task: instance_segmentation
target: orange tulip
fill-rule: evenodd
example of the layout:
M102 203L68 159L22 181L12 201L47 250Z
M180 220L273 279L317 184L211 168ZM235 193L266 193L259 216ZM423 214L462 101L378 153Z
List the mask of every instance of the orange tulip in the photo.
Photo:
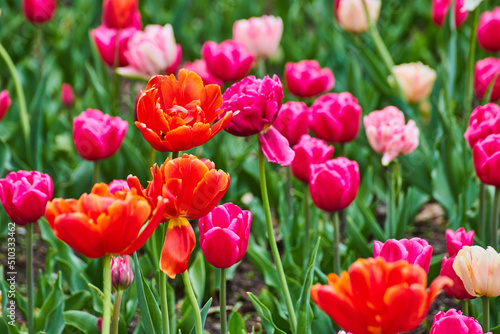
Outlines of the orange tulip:
M109 193L108 185L101 183L94 186L90 194L84 194L78 199L55 199L47 204L45 216L56 237L66 243L76 251L90 258L98 258L108 254L123 255L131 254L140 248L152 234L160 222L167 200L158 199L156 209L152 212L150 204L143 197L138 195L135 189L129 191L119 191L114 194ZM145 223L150 216L149 223Z
M340 277L335 274L328 275L328 285L317 284L311 287L310 293L313 301L343 329L356 334L393 334L410 331L419 326L427 314L430 306L437 296L443 286L453 284L450 278L441 276L435 279L431 284L428 291L426 291L427 281L426 273L421 267L402 261L387 263L383 258L379 257L375 259L360 259L351 265L348 272L344 271Z
M139 96L136 108L137 121L136 125L153 148L162 152L169 152L184 151L203 144L213 137L228 125L232 117L232 113L228 112L216 123L211 125L223 111L219 109L222 104L222 98L220 86L211 84L204 86L202 79L195 73L182 68L179 72L179 81L174 75L166 76L158 75L151 78L145 89Z

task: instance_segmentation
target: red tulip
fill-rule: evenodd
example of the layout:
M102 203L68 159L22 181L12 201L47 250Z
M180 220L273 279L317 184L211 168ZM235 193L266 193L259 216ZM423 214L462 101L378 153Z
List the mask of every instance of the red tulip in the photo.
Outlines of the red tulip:
M309 183L311 172L311 166L315 164L321 164L333 158L334 148L333 146L329 146L326 142L320 139L312 137L306 134L300 138L298 143L293 148L295 153L295 157L291 165L291 170L294 176L302 182Z
M500 173L497 172L500 170L500 134L491 134L483 140L478 141L473 148L473 161L475 170L478 177L483 183L497 187L500 187Z
M500 58L489 57L481 60L477 61L475 66L474 81L474 88L476 96L480 99L483 99L492 85L490 100L492 102L496 101L500 99ZM494 79L494 83L492 83Z
M22 0L22 7L24 15L31 23L38 24L43 24L49 22L53 18L56 8L56 0Z
M321 68L319 64L316 60L304 60L297 63L288 62L285 66L285 81L290 92L295 96L309 98L323 93L332 89L335 83L335 79L332 71L328 68Z
M477 38L479 44L484 50L492 52L500 52L500 40L499 36L500 28L500 7L496 7L490 12L486 11L482 13L479 22L477 30Z
M102 22L107 26L111 28L121 29L126 28L133 24L135 14L138 9L138 0L103 0L103 7Z
M490 103L483 106L479 106L473 110L471 114L468 127L464 135L468 143L471 148L480 140L485 139L488 135L496 133L500 133L500 106L494 103Z
M291 146L296 145L302 135L308 134L309 128L309 110L306 103L290 101L283 104L273 125L288 141Z
M12 103L9 92L6 90L4 90L0 92L0 121L4 118Z
M233 41L228 40L218 44L212 41L205 42L201 51L202 57L205 61L209 72L214 76L224 81L235 81L240 80L247 75L254 62L254 56L249 52L248 52L243 44Z

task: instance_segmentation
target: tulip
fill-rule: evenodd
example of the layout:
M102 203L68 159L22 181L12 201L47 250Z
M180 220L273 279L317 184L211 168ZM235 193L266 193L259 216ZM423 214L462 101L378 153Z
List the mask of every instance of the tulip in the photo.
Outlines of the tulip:
M136 77L148 80L153 76L157 74L166 72L166 70L174 64L178 56L178 51L172 27L169 23L164 26L158 25L149 25L145 27L144 31L139 31L135 32L128 42L128 48L124 53L129 66L117 68L118 73L124 76Z
M431 92L437 76L436 71L428 66L418 62L416 63L411 63L398 65L393 67L393 72L396 79L401 87L406 98L411 103L421 102L425 99L427 99Z
M139 96L136 108L137 119L135 123L144 137L154 149L163 152L174 152L187 150L205 143L227 126L231 120L232 113L227 111L215 124L211 125L223 111L221 107L222 101L220 86L214 85L204 86L201 78L196 73L181 69L177 80L174 75L166 76L154 76L148 83L145 90Z
M483 140L478 141L473 148L473 158L474 166L477 176L483 183L497 187L500 187L500 174L497 172L500 167L500 134L491 134Z
M217 78L210 73L207 68L205 60L201 59L197 60L193 61L195 62L187 62L183 64L183 68L187 69L189 71L194 72L200 76L202 78L204 85L215 84L216 84L222 87L223 83L223 81L222 80Z
M74 94L73 89L71 85L67 83L63 83L61 87L61 100L63 104L67 107L71 107L73 105L75 97Z
M357 194L360 180L359 171L359 167L356 161L351 161L343 156L335 159L329 160L323 163L311 165L310 170L310 176L309 187L312 200L317 207L328 212L336 212L344 209L353 202Z
M291 171L296 178L305 183L309 183L311 172L311 166L315 164L321 164L333 158L334 148L333 146L329 146L326 142L320 139L312 137L306 134L300 137L300 141L293 148L295 153L295 157L291 165Z
M464 284L460 278L458 277L453 268L453 264L456 257L455 255L450 257L449 260L444 254L440 271L440 275L448 277L453 281L453 286L447 286L443 288L444 292L449 296L456 299L463 300L471 299L476 298L469 294L465 288Z
M340 26L345 30L352 32L358 33L367 31L369 27L363 3L365 1L368 11L370 19L372 22L376 23L381 9L381 0L335 0L335 16Z
M43 24L49 22L53 17L55 12L56 6L56 0L22 0L22 7L23 13L27 20L34 24Z
M452 0L432 0L431 17L434 23L440 27L442 27L451 5L452 5ZM468 16L468 12L463 9L464 4L464 0L456 0L454 8L455 8L454 13L455 27L459 27L464 24Z
M478 246L464 246L457 254L453 263L453 268L464 284L466 291L471 295L475 297L481 296L496 297L500 294L500 280L497 278L500 277L500 255L493 248L488 246L486 250Z
M477 35L478 43L484 50L492 52L500 52L500 39L498 36L500 29L500 7L496 7L490 12L487 11L482 13L479 22L477 30Z
M241 261L246 252L249 238L252 215L250 211L242 210L237 206L231 203L227 203L216 207L205 216L199 219L200 242L200 246L208 262L216 268L228 268Z
M379 241L374 241L373 249L374 257L383 257L388 262L395 262L400 260L404 260L413 265L417 265L421 267L428 273L433 249L426 240L418 238L414 238L410 239L404 239L398 240L394 239L390 239L383 243Z
M0 92L0 121L4 118L6 114L12 103L9 92L6 90L4 90Z
M283 104L273 124L273 125L288 141L291 146L296 145L302 135L307 134L309 129L309 113L307 105L302 102L289 101Z
M316 60L302 60L301 62L295 63L288 62L285 66L285 80L289 91L294 95L299 97L310 98L330 90L334 87L335 79L332 71L328 68L321 68L319 64Z
M111 194L115 194L118 191L130 191L130 188L126 180L113 180L109 185L109 191Z
M53 191L53 183L51 177L47 174L41 173L37 171L22 171L8 173L6 177L0 180L0 201L10 219L17 224L24 225L38 221L45 214L46 204L52 199Z
M81 157L87 160L92 161L104 159L109 157L116 153L120 147L125 137L128 127L127 122L118 117L111 117L95 109L88 109L73 120L73 137L76 148Z
M419 266L412 265L405 261L398 261L394 263L388 263L381 257L374 259L360 259L350 266L348 272L343 272L340 277L335 274L328 274L328 285L317 284L311 287L310 291L313 302L343 329L356 334L365 334L376 333L393 334L410 331L418 327L425 318L431 305L444 285L452 284L450 279L446 277L439 277L434 280L426 292L427 276L424 270Z
M496 101L500 99L500 58L489 57L482 60L477 61L475 66L474 81L474 87L475 93L479 99L485 98L486 94L489 90L491 85L492 85L490 100L492 102ZM492 84L493 79L494 83Z
M133 24L134 16L138 8L137 0L103 0L103 7L102 22L107 26L111 28L121 29L126 28Z
M471 12L469 11L471 11L475 10L483 0L464 0L464 3L463 10Z
M496 104L490 103L483 106L478 106L471 114L468 127L464 135L468 143L471 148L479 141L484 139L491 134L500 133L500 107Z
M121 66L126 66L129 64L125 54L128 49L128 43L130 39L139 29L137 26L131 26L125 29L120 30L118 35L118 29L110 28L104 25L102 25L95 29L91 30L91 36L102 61L110 67ZM117 33L119 38L118 49L119 49L118 56L118 63L115 65L115 57L116 39Z
M248 51L246 49L244 45L235 41L228 40L218 44L212 41L205 42L201 50L202 58L205 60L207 68L212 75L224 81L236 81L245 77L248 73L254 62L254 56Z
M419 143L419 130L416 126L415 122L411 120L405 125L405 118L403 113L395 107L390 106L380 110L375 111L364 117L364 124L367 138L370 145L377 153L383 153L382 163L385 167L400 154L408 154L414 151L417 147Z
M281 18L272 16L265 15L261 17L253 17L247 20L238 20L233 25L233 40L244 45L248 51L256 57L271 57L277 53L283 30L283 22Z
M312 105L310 109L310 126L314 133L320 138L328 142L339 143L345 143L354 140L358 135L360 127L362 110L356 98L346 91L340 94L330 93L319 97Z
M166 74L174 74L176 73L182 59L182 48L180 44L177 44L176 47L176 56L174 62L165 70Z
M111 259L111 282L113 287L117 290L125 290L129 288L132 284L134 279L134 275L131 266L129 256L125 255L124 257L115 257Z
M438 312L435 317L429 334L446 334L450 333L463 334L483 334L483 330L480 324L474 318L463 315L461 311L457 311L454 309L449 309L446 313L442 311Z
M448 229L446 232L446 237L447 251L449 256L453 256L457 254L460 249L464 246L472 246L475 233L475 231L466 232L464 228L462 227L455 231Z

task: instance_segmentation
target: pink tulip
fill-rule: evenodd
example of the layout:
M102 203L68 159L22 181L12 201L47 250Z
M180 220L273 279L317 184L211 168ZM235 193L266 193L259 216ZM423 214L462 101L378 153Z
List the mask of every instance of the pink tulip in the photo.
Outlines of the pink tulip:
M138 10L138 0L103 0L103 6L102 23L111 28L119 29L123 29L128 27L133 24L135 14Z
M388 262L395 262L400 260L404 260L413 265L418 265L424 269L428 273L433 250L426 240L418 238L414 238L410 239L404 239L398 240L394 239L390 239L383 243L379 241L374 241L373 249L374 257L383 257Z
M383 154L382 163L385 167L387 165L400 154L408 154L414 151L417 147L419 143L419 130L416 126L415 122L411 120L405 126L405 118L403 113L395 107L389 106L382 110L372 111L369 115L365 116L363 120L367 137L370 145L376 152Z
M483 183L497 187L500 187L500 173L497 172L500 170L500 134L491 134L483 140L478 141L473 148L473 161L475 170L478 177Z
M357 194L360 180L359 171L359 167L356 161L351 161L343 156L320 164L315 164L310 167L311 171L309 186L311 197L315 205L322 210L329 212L335 212L344 209L353 202Z
M449 260L444 254L443 256L442 265L440 271L440 275L448 277L453 280L454 285L450 286L445 286L443 289L446 294L451 297L456 299L463 300L471 299L476 298L469 294L465 288L464 284L460 278L458 277L453 268L453 264L455 259L455 255L450 257Z
M288 141L291 146L296 145L301 136L308 133L309 127L309 113L307 105L302 102L289 101L284 104L279 112L277 117L273 124L273 125Z
M319 97L312 105L310 109L310 127L316 135L327 142L340 143L350 142L356 138L359 132L360 127L362 110L356 98L352 96L349 92L344 92L339 94L331 93Z
M482 13L479 22L477 30L477 35L478 43L484 50L492 52L500 52L500 40L499 36L500 28L500 7L496 7L490 12L487 11Z
M476 96L480 99L484 98L489 89L490 85L492 85L492 89L490 99L491 103L500 99L500 58L489 57L482 60L477 61L475 66L474 83L474 88ZM492 83L493 80L495 80L493 86Z
M118 180L113 180L109 185L109 191L111 194L115 194L118 191L130 191L130 188L126 180L122 180L120 179Z
M457 311L454 309L449 309L446 313L442 311L438 312L434 318L433 324L429 333L430 334L483 334L483 330L480 324L474 318L463 315L461 311Z
M111 258L111 280L113 288L117 290L125 290L131 286L134 279L134 275L131 266L130 262L129 255L125 255L124 257L119 256Z
M298 143L293 148L295 153L295 157L291 166L291 171L296 178L305 183L309 183L311 172L311 166L315 164L321 164L333 158L334 148L333 146L329 146L326 142L320 139L312 137L304 133L301 137Z
M370 19L374 24L376 23L380 12L381 4L381 0L335 0L335 12L336 18L339 24L344 30L357 33L365 32L369 28L367 19L364 8L363 1L365 1L368 11Z
M182 48L180 44L177 44L176 47L176 56L174 61L165 71L167 75L176 73L182 59Z
M256 57L271 57L277 53L283 30L283 22L281 18L272 16L265 15L261 17L253 17L247 20L238 20L233 25L233 40L242 44L246 47L246 49Z
M457 254L460 249L464 246L472 246L475 233L475 231L466 232L464 228L462 227L455 231L448 229L446 232L446 239L447 249L449 256L453 256Z
M478 106L471 114L468 127L464 135L468 143L471 148L480 140L485 139L488 135L496 133L500 133L500 106L494 103L490 103L483 106Z
M64 106L69 107L73 105L75 97L74 94L73 89L71 85L67 83L63 83L61 87L61 100Z
M117 29L106 27L108 26L102 25L91 31L91 35L97 50L103 62L110 67L114 67ZM125 66L129 64L124 53L128 50L128 43L130 39L139 29L133 25L127 28L119 31L119 42L118 46L119 50L117 66Z
M49 22L53 18L56 8L56 0L22 0L22 7L24 15L28 21L34 24L43 24Z
M96 109L88 109L73 120L73 137L76 148L81 157L87 160L92 161L104 159L109 157L116 153L120 147L125 137L128 127L128 123L120 118L107 115Z
M10 219L17 224L24 225L38 221L45 213L46 204L52 199L53 191L53 185L51 177L47 174L41 173L37 171L22 171L9 173L4 179L0 179L0 201Z
M207 68L205 60L201 59L198 60L193 61L195 62L187 62L183 64L183 68L185 68L190 71L197 73L202 79L205 86L209 84L216 84L220 86L224 85L221 79L217 78L210 73Z
M440 27L442 27L451 5L452 5L452 0L432 0L431 17L434 23ZM454 23L457 28L461 26L466 20L468 16L468 11L462 10L465 2L464 0L457 0L455 4L455 10L454 15L455 23Z
M295 63L288 62L285 66L285 81L290 92L295 96L309 98L323 93L332 89L335 83L335 79L332 71L328 68L321 68L319 64L316 60L302 60L301 62Z
M228 268L241 261L245 254L247 249L249 238L252 215L250 211L242 210L237 206L231 203L227 203L218 206L205 216L199 219L200 242L200 246L208 262L216 268Z
M254 61L253 55L248 51L246 49L244 45L234 41L228 40L218 44L212 41L205 42L201 50L202 58L205 60L207 68L212 75L224 81L235 81L240 80L246 76L250 70Z
M12 103L9 92L6 90L4 90L0 92L0 121L4 118Z

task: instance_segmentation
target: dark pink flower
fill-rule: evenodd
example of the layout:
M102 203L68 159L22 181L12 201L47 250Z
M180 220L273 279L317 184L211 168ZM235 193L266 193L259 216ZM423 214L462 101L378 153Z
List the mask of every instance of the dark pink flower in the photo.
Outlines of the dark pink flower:
M56 8L56 0L22 0L22 6L23 12L27 20L35 24L43 24L49 22L53 18Z
M300 141L293 148L295 153L295 157L291 166L291 170L294 176L302 182L309 183L312 165L323 163L333 158L334 148L333 146L329 146L326 142L320 139L312 137L306 134L300 137Z
M492 84L492 89L490 99L491 103L500 99L500 58L489 57L481 60L477 61L475 66L474 81L474 88L476 96L480 99L484 98L490 87ZM495 80L493 84L491 83Z
M224 81L233 81L240 80L246 76L253 64L254 57L251 53L247 51L244 45L234 41L228 40L218 44L212 41L205 42L201 50L202 58L205 60L207 68L212 75Z
M328 68L321 68L319 64L316 60L302 60L301 62L295 63L288 62L285 66L285 81L290 92L295 96L309 98L323 93L332 89L335 83L335 79L332 71Z
M442 27L451 5L452 5L452 0L432 0L431 16L434 23L440 27ZM468 11L462 9L466 0L457 0L455 6L454 18L455 20L455 25L458 29L466 20L468 16Z
M12 103L9 92L6 90L4 90L0 92L0 121L4 118Z
M473 110L471 114L468 127L464 135L468 143L471 148L480 140L485 139L488 135L496 133L500 133L500 106L494 103L490 103L483 106L479 106Z
M103 7L102 22L107 26L113 28L119 29L123 29L128 27L133 24L135 15L138 10L138 0L103 0Z
M460 277L458 276L453 268L453 263L455 259L456 255L451 256L449 259L444 254L443 256L442 265L440 271L440 275L448 277L453 280L454 285L450 286L445 286L443 289L446 294L451 297L456 299L463 300L476 298L469 294L465 288L464 284Z
M400 260L404 260L413 265L418 265L424 269L428 273L433 250L426 240L419 238L414 238L410 239L404 239L398 240L394 239L390 239L383 243L379 241L374 241L373 249L374 257L383 257L388 262L395 262Z
M483 183L497 187L500 187L500 173L498 172L500 169L500 134L491 134L483 140L479 140L473 147L473 161L475 170L478 177Z
M277 117L273 124L273 125L288 141L291 146L296 145L301 136L308 133L309 127L309 110L306 104L302 102L289 101L284 104L279 112Z
M479 22L477 30L477 35L478 43L484 50L492 52L500 52L500 40L499 36L500 28L500 7L496 7L490 12L486 11L482 13Z
M475 231L466 232L464 228L462 227L455 231L448 229L446 232L446 237L447 251L449 256L453 256L457 254L460 249L464 246L472 246L475 233Z
M104 25L102 25L91 31L91 35L100 56L103 62L110 67L114 67L115 57L116 39L117 33L117 29L108 27ZM127 66L128 64L127 58L125 57L125 53L128 49L128 42L135 32L140 31L136 26L131 26L120 30L118 48L119 48L118 61L118 66Z
M115 178L109 185L109 191L111 194L115 194L118 191L130 191L130 188L126 180L118 179L116 180Z
M438 312L435 317L429 334L483 334L483 330L481 326L477 320L472 317L464 316L461 311L457 311L454 309L449 309L446 313L442 311Z
M61 100L64 106L69 107L73 105L75 97L74 94L73 89L71 85L67 83L63 83L61 87Z

